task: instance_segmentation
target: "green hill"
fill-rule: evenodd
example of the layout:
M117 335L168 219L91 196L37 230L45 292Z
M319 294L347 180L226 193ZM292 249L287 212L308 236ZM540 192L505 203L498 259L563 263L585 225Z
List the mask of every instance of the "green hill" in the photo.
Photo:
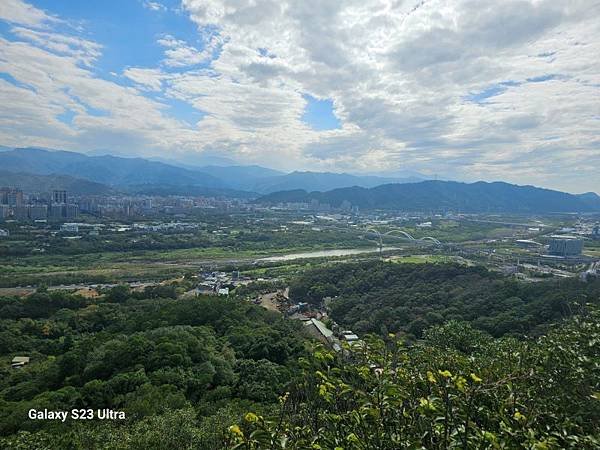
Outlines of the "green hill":
M530 186L522 186L501 182L486 183L488 182L464 183L447 181L424 181L419 183L387 184L371 188L354 187L337 189L325 192L307 192L302 190L282 191L263 196L256 201L263 204L273 204L291 202L310 202L315 200L320 203L338 207L347 202L362 209L387 209L412 211L500 212L539 213L600 211L600 197L593 193L578 195Z

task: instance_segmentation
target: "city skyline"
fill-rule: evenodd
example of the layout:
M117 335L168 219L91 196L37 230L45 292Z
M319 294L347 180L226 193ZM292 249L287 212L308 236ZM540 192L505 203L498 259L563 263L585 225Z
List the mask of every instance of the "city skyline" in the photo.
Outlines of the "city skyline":
M463 181L496 180L541 186L571 192L600 191L600 142L598 138L600 115L600 24L596 19L600 6L593 1L429 2L318 2L319 8L310 2L238 1L216 2L206 0L105 2L67 2L4 0L0 6L0 96L4 102L0 123L0 145L11 147L31 146L179 161L191 164L206 155L241 164L258 164L274 168L359 173L415 171Z

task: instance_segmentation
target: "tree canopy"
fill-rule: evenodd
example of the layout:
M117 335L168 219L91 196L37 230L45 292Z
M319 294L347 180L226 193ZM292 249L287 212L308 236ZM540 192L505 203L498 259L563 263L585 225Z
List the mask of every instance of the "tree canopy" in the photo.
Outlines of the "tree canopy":
M600 302L600 279L595 279L586 283L576 279L562 279L531 283L524 283L501 275L479 266L471 267L453 264L405 264L365 262L361 263L339 264L307 271L291 282L290 295L293 300L320 303L325 296L334 297L331 306L331 317L342 326L358 333L374 333L401 332L420 339L425 329L452 320L471 322L473 326L494 336L540 334L548 324L569 316L573 311L573 304L581 301Z

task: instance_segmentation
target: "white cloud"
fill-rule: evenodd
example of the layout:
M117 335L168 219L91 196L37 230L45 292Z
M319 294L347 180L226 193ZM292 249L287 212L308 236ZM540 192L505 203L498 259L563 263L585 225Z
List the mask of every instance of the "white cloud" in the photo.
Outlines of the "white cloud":
M122 75L136 87L126 87L94 76L93 65L103 48L98 43L48 30L31 30L59 20L18 0L1 2L0 17L15 24L12 31L21 42L4 41L0 49L0 67L19 83L2 82L2 95L12 100L0 116L0 138L5 144L19 136L41 146L53 141L72 148L112 146L146 153L220 151L242 160L283 167L355 171L411 169L468 179L500 179L578 191L599 190L600 148L597 137L600 117L600 6L595 0L506 0L408 0L393 2L385 0L182 0L182 6L198 29L198 35L181 40L177 29L157 40L164 49L164 59L153 67L125 67ZM342 128L317 132L301 120L306 105L305 94L332 101ZM192 126L172 117L164 99L178 99L206 115ZM70 127L56 118L65 108L77 113Z
M189 126L166 115L165 105L147 98L137 89L123 86L95 77L89 69L81 68L76 57L55 54L25 42L12 42L1 39L0 44L0 71L9 74L18 84L3 81L2 99L6 99L0 119L0 140L10 145L48 145L43 143L53 142L63 148L112 148L116 151L157 153L167 151L176 146L188 148L191 141ZM74 115L70 126L59 120L60 115L70 110Z
M148 1L144 1L143 4L144 7L153 11L164 11L168 10L166 6L158 2Z
M124 76L138 84L143 89L155 91L161 91L163 80L169 77L159 69L130 68L129 68L124 71Z
M203 50L201 51L181 40L176 39L170 35L165 35L156 42L166 48L165 53L166 59L163 61L166 66L179 68L184 67L195 66L209 61L212 57L219 44L219 39L215 37L206 42Z
M316 133L306 130L293 138L297 144L296 161L317 167L348 166L350 159L358 170L373 164L374 155L380 155L376 167L421 169L470 178L505 179L560 187L564 172L575 173L589 155L598 156L597 135L599 110L600 40L599 4L593 1L556 2L548 0L495 2L490 0L385 2L381 0L318 1L308 0L301 2L183 0L183 4L199 27L213 26L227 42L212 67L216 72L245 86L265 86L281 92L307 92L322 98L331 98L345 127L337 132ZM572 175L568 189L600 189L596 180L585 179L575 183ZM563 148L562 157L545 158L543 154L551 141L553 148ZM297 127L298 116L290 109L287 128ZM476 94L497 88L496 95L477 101ZM202 99L204 109L220 108L209 96ZM539 83L534 80L551 74L559 75ZM235 111L228 114L228 123L235 124ZM261 57L257 49L264 49L272 57ZM277 141L285 140L284 126Z
M16 35L32 42L39 46L60 54L71 55L86 65L90 65L100 56L101 52L102 46L94 42L77 37L65 35L53 32L38 31L29 29L22 27L12 27L11 32Z
M21 0L2 0L0 3L0 20L4 20L11 23L35 27L44 27L50 23L59 21L56 17L47 14L43 11Z

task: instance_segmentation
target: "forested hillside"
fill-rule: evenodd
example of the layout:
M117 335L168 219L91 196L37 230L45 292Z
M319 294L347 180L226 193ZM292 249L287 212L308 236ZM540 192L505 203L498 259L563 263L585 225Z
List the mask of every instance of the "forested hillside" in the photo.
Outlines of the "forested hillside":
M600 314L597 306L600 296L600 281L556 280L532 284L520 283L478 267L441 264L414 265L372 261L319 267L298 275L291 284L291 297L315 303L333 295L332 316L338 323L359 333L363 341L336 354L304 339L298 323L236 298L208 297L178 299L175 285L153 286L137 292L120 285L95 298L42 290L25 298L2 297L0 307L0 448L21 449L222 449L432 449L465 448L595 449L600 445ZM29 409L68 411L74 408L109 408L126 413L126 420L54 421L28 420ZM13 356L30 356L30 364L19 370L9 368Z
M519 282L483 268L441 264L404 264L367 262L354 264L340 264L308 271L294 280L290 288L290 294L295 300L318 303L325 297L334 297L331 306L331 317L342 326L359 333L406 333L413 337L420 338L428 327L454 320L469 321L475 327L497 337L507 334L512 335L539 334L547 324L571 315L573 302L588 302L600 303L600 280L592 280L586 283L575 279L559 279L533 283Z
M171 415L164 421L191 414L197 424L209 423L202 448L213 449L217 436L227 432L230 421L250 408L266 409L275 402L294 372L297 358L305 351L303 341L296 333L296 324L256 306L221 298L202 298L183 300L156 297L169 295L169 289L133 293L119 286L102 299L89 299L59 292L41 292L22 299L1 298L0 310L0 436L6 436L21 431L40 433L53 443L49 448L71 448L73 437L65 445L56 443L77 427L77 421L57 422L28 420L28 409L69 411L73 408L110 408L127 412L127 422L120 424L123 432L129 432L164 414ZM10 369L10 360L17 355L31 356L31 364L20 370ZM106 430L109 423L90 422L81 424L88 434L99 424ZM40 448L36 443L28 448Z

